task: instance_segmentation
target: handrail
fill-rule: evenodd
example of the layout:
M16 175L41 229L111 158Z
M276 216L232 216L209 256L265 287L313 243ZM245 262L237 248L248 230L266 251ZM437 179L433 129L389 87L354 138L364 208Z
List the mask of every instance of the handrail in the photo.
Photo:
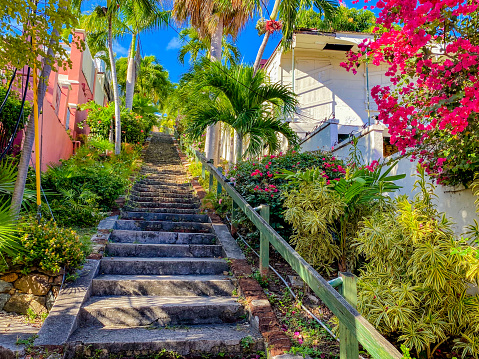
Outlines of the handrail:
M210 192L212 188L212 177L216 178L218 185L224 188L233 201L234 206L238 206L260 231L262 243L259 245L263 248L271 243L273 246L308 285L338 319L340 324L340 339L345 338L340 343L340 359L354 359L359 357L354 353L358 353L357 342L361 344L374 359L401 359L403 355L389 342L342 296L273 229L269 224L233 187L222 173L199 152L195 151L196 157L210 174ZM349 282L348 276L343 275L342 282ZM337 280L333 285L340 285Z

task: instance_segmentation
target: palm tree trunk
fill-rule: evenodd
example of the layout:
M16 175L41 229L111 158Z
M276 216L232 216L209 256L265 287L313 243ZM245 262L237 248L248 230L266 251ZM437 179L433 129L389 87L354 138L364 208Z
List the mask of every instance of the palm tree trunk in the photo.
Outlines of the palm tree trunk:
M240 162L242 160L243 148L243 134L237 131L235 132L236 138L235 137L236 147L236 151L235 149L236 155L236 163Z
M230 140L230 145L229 152L230 150L229 161L232 163L236 163L235 158L235 145L234 140L235 142L235 137L236 131L234 130L232 131L234 132L229 134Z
M263 39L256 57L253 68L254 68L254 73L256 74L260 66L260 63L265 49L270 35L269 31L268 33L267 31L264 35Z
M126 81L126 95L125 93L126 108L131 110L132 109L134 90L136 77L135 70L135 59L136 43L137 35L135 32L132 36L132 40L128 58L127 76Z
M120 107L120 102L118 94L118 87L117 80L116 67L112 45L112 16L110 13L108 20L108 47L111 70L113 89L115 108L115 154L119 155L121 151L121 130Z
M264 35L264 37L257 54L256 59L254 65L254 74L258 71L260 64L261 59L264 53L267 43L269 39L270 33L267 31ZM281 0L275 0L275 3L272 11L269 19L275 21L279 11L279 7Z
M19 163L16 181L13 192L10 211L15 218L17 218L20 212L24 194L26 180L34 142L35 134L35 122L32 110L25 132L25 135ZM37 90L38 104L38 113L41 113L44 99L48 85L49 78L52 68L52 64L50 60L45 59L40 77L38 78L40 79ZM58 31L54 30L52 34L52 40L50 40L50 44L55 44L55 39L60 39ZM47 51L48 58L53 58L54 54L51 46Z
M214 150L217 148L218 142L219 128L215 125L211 125L207 127L206 135L205 150L205 155L207 159L213 159L215 163L218 163L217 151ZM220 16L218 16L218 24L216 30L211 39L210 56L211 61L221 62L222 50L223 24L223 18Z

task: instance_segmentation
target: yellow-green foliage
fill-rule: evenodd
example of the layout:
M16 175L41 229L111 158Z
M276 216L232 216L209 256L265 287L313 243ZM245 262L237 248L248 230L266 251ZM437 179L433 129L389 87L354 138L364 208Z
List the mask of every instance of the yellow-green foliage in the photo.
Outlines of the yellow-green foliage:
M370 322L384 334L394 337L427 358L432 358L439 344L454 338L455 349L463 353L463 357L479 358L479 297L467 295L467 291L471 284L477 284L479 272L479 262L474 252L465 241L456 239L451 228L452 223L447 220L443 214L438 213L431 201L433 189L426 184L423 168L416 183L421 192L411 201L406 197L399 197L394 203L391 211L376 211L372 216L364 221L357 239L359 253L365 256L368 262L362 270L358 284L359 294L359 310Z
M333 271L332 264L340 259L342 252L339 244L337 226L335 225L340 217L345 214L346 203L340 198L339 194L332 189L324 185L324 181L305 185L299 190L295 190L291 191L285 195L286 199L284 205L286 209L285 214L285 220L293 225L294 233L291 237L291 243L296 246L295 249L305 260L316 268L329 272ZM347 258L355 257L351 247L347 244Z
M288 171L283 175L278 175L299 184L300 189L291 191L285 195L285 220L293 226L294 234L291 238L299 254L315 267L324 270L329 273L333 271L332 263L337 262L340 271L346 271L354 268L357 260L357 252L352 245L362 219L367 216L377 207L382 208L386 206L385 193L392 192L400 188L393 182L402 178L406 175L388 176L394 165L384 169L377 164L358 168L346 168L346 177L337 179L329 184L321 175L321 171L315 168L295 173Z

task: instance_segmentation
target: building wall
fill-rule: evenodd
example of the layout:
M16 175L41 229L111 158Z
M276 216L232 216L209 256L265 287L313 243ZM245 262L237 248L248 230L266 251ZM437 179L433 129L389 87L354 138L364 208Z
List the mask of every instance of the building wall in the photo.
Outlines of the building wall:
M105 102L105 83L101 81L88 48L83 52L72 41L70 55L72 67L65 70L61 68L56 68L51 72L46 93L43 104L43 109L39 116L41 168L44 172L50 165L58 164L60 160L69 158L73 153L73 141L78 140L80 134L87 134L89 129L79 129L78 124L86 119L87 111L78 111L77 106L97 98L103 106ZM74 35L79 39L85 40L85 33L81 30L77 30ZM15 144L22 144L23 130L17 137ZM27 94L27 100L33 103L33 93L30 89ZM36 159L34 151L34 145L31 164L35 164ZM18 73L25 78L26 68ZM95 91L101 92L95 96ZM30 79L30 86L33 80ZM100 86L95 85L100 82Z

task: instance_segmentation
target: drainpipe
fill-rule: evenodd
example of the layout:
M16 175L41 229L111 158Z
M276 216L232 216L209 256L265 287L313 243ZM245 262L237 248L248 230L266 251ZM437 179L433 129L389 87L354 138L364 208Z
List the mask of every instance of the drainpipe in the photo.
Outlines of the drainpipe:
M292 88L294 94L295 92L295 58L294 54L295 44L295 35L293 32L292 50ZM293 122L295 122L295 119L293 114Z

